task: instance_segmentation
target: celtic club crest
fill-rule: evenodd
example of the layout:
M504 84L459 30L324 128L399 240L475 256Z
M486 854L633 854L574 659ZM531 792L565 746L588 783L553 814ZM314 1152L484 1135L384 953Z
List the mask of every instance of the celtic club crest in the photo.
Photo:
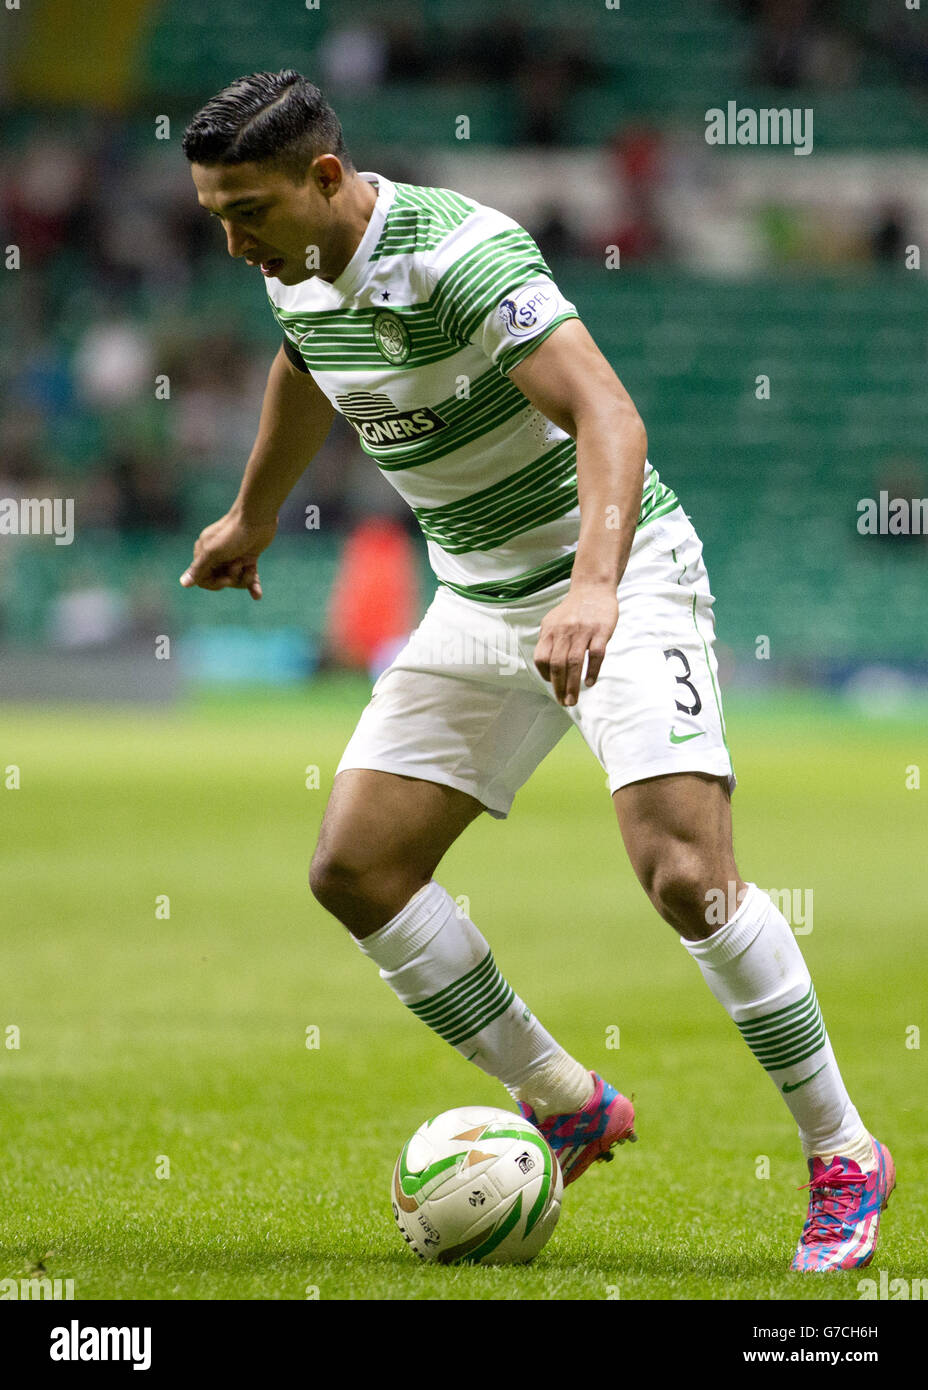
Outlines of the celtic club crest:
M376 313L373 323L373 336L381 354L389 361L396 364L403 362L409 357L411 349L410 335L407 327L400 317L388 310Z

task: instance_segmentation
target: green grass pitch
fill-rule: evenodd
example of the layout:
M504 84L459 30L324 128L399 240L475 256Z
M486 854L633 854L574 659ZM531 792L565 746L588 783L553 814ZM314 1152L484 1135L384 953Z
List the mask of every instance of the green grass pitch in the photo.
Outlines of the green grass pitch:
M452 1051L400 1006L341 928L310 899L305 874L335 765L367 690L344 680L298 695L224 695L172 713L5 710L2 765L20 767L20 789L2 788L5 944L0 995L3 1202L0 1208L0 1278L25 1278L41 1264L49 1278L73 1279L76 1299L470 1299L857 1299L858 1273L817 1278L787 1272L805 1208L805 1170L791 1118L671 931L651 910L626 861L600 768L573 733L524 788L506 824L482 816L447 857L438 877L454 896L464 894L506 977L565 1046L636 1098L639 1140L568 1188L558 1229L534 1264L520 1269L423 1267L404 1246L390 1216L388 1185L398 1148L426 1116L466 1103L512 1106L504 1090ZM906 788L906 768L928 763L923 720L871 722L811 700L750 703L729 701L729 733L740 783L733 802L740 870L763 887L814 890L813 932L800 937L844 1076L866 1123L893 1149L900 1177L871 1270L917 1279L925 1274L925 1059L912 1027L925 1029L924 872L928 791ZM320 789L306 788L309 766L319 767Z

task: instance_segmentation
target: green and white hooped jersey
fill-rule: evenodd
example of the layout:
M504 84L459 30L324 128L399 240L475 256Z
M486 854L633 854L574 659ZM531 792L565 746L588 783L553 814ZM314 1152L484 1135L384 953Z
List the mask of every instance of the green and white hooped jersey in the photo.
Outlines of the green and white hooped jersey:
M359 176L378 187L378 197L362 241L344 271L332 284L315 277L289 287L272 278L266 282L272 308L288 342L288 357L303 364L335 407L356 429L362 446L412 508L426 538L432 567L441 584L477 601L504 604L568 579L580 533L575 442L531 405L506 375L562 322L578 313L559 291L534 239L510 217L450 190L396 183L369 171ZM638 527L678 506L677 498L647 463Z

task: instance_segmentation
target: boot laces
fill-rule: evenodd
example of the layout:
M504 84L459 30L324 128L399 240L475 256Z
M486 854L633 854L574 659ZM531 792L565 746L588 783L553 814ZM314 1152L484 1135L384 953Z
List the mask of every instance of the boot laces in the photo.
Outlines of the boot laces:
M834 1224L845 1225L858 1195L855 1189L861 1184L867 1184L867 1175L860 1173L849 1173L835 1163L809 1182L800 1186L799 1190L810 1189L810 1208L804 1238L807 1242L832 1240L834 1234Z

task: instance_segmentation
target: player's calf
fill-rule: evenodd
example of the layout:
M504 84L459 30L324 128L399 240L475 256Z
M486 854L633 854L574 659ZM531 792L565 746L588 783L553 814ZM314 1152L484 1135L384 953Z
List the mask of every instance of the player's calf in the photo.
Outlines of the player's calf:
M686 940L699 941L711 936L721 923L708 907L721 899L726 903L739 900L745 886L738 873L732 847L730 796L725 780L704 774L683 773L649 779L620 788L613 796L620 827L632 867L656 911Z

